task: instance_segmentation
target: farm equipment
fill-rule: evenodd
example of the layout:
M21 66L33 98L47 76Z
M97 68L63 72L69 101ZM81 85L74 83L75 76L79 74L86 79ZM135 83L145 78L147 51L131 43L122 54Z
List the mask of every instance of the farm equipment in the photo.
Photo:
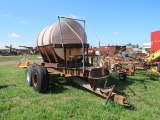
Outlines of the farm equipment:
M121 50L121 52L126 51L126 46L100 46L100 53L104 56L112 56L119 53Z
M12 47L12 45L8 46L4 46L7 48L9 48L9 52L6 53L6 56L11 55L18 55L22 53L22 50L18 49Z
M160 31L154 31L156 32L151 32L151 54L146 57L144 57L140 59L139 60L139 64L141 64L141 68L150 72L154 72L159 74L160 72Z
M160 50L157 50L157 51L153 53L148 57L141 61L142 67L145 69L150 69L150 67L152 71L156 72L160 72Z
M128 57L128 52L127 55L123 53L127 53L123 51L127 49L126 48L125 46L108 46L106 47L102 46L100 50L103 51L101 52L103 56L102 55L101 62L101 67L102 65L105 70L105 73L108 74L114 72L116 72L118 74L119 78L119 80L123 81L126 80L127 75L134 76L135 70L135 64L139 63L135 61L129 56ZM104 49L106 50L103 50Z
M32 55L33 54L37 54L38 52L39 51L35 48L30 46L18 46L21 47L26 48L30 50L30 53L28 53Z
M71 78L72 81L77 84L92 91L93 92L98 94L106 98L106 104L110 97L113 101L117 102L122 105L126 106L130 105L126 98L113 92L113 91L115 87L114 85L110 87L106 87L107 83L107 79L108 77L104 75L104 72L102 67L97 66L93 66L93 61L92 59L90 64L89 59L90 56L91 60L94 56L94 54L90 54L88 53L89 45L87 42L87 36L85 31L85 27L81 26L79 22L84 22L84 26L85 26L86 21L82 20L74 19L63 17L58 17L60 21L56 23L43 29L38 36L37 40L37 44L38 48L43 60L43 64L42 62L41 65L28 65L26 69L26 81L29 86L33 86L34 90L39 92L42 93L46 92L49 88L49 73L57 73L62 76Z
M7 56L9 54L8 51L9 50L0 50L0 55L5 56Z
M33 62L30 62L25 56L23 59L22 58L16 66L15 64L15 67L20 68L25 68L30 65L35 65L37 63ZM25 59L25 63L24 61Z
M124 61L120 59L117 59L113 57L108 57L106 60L106 67L107 65L106 70L109 70L109 72L116 72L118 74L119 78L119 80L123 81L126 80L127 74L131 76L134 76L135 70L135 63L137 62L128 61Z

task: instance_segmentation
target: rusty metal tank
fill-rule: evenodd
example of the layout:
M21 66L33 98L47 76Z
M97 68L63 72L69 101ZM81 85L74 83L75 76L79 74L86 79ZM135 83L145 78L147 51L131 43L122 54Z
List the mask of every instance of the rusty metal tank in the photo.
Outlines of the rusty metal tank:
M111 56L115 55L119 53L121 50L121 52L126 51L126 46L100 46L100 51L102 55Z
M39 34L37 40L37 45L41 54L42 58L43 58L44 62L49 63L54 63L63 62L65 59L64 57L66 56L66 60L69 61L70 59L69 55L78 55L82 54L82 42L83 41L84 44L87 44L87 38L85 32L83 28L77 21L70 19L62 19L60 23L58 22L43 29ZM62 35L63 41L62 41L60 32L62 31ZM61 28L60 30L60 26L61 24ZM81 42L80 37L82 40L82 41ZM75 32L75 33L73 32L74 30ZM72 31L71 29L72 27ZM64 55L65 53L66 55Z

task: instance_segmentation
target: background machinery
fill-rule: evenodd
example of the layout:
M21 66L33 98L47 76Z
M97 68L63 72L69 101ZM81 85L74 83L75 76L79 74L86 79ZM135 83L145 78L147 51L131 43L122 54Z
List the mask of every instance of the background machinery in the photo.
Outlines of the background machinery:
M150 55L148 56L150 57L145 58L143 62L142 61L143 68L148 69L150 69L155 72L160 72L160 50L157 50L157 51L153 53Z

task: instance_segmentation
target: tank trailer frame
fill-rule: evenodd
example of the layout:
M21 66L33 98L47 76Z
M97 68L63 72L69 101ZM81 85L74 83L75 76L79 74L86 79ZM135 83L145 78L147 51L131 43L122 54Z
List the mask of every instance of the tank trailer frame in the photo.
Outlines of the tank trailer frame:
M61 47L63 48L64 56L64 60L63 62L59 62L55 54L55 52L52 45L38 47L41 55L44 61L41 65L31 65L27 66L26 71L26 81L29 86L33 86L34 90L43 93L47 91L49 87L49 73L56 73L62 76L71 78L72 81L77 84L89 90L102 96L106 98L105 104L107 103L109 99L111 99L116 102L120 104L125 106L129 106L129 103L126 98L113 92L113 91L115 87L114 85L110 87L106 87L107 83L107 76L105 76L103 67L95 66L93 66L93 59L94 55L90 55L88 54L89 44L85 43L86 36L84 34L84 42L71 27L66 24L80 40L82 44L76 44L72 45L68 44L63 44L64 43L63 38L63 31L61 28L61 22L63 19L67 19L76 21L80 21L84 22L84 30L86 21L84 20L75 19L63 17L58 16L59 21L60 33L62 43L61 45L57 46L55 44L55 47ZM67 61L66 56L68 50L70 54L70 52L73 47L76 48L82 48L82 54L78 55L69 55L69 61ZM91 63L89 63L89 57L91 57ZM52 58L54 58L55 62L53 62Z

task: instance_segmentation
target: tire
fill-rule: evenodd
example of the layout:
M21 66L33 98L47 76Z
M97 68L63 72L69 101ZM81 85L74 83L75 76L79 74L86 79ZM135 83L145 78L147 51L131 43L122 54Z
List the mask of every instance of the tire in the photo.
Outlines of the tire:
M33 77L33 86L34 90L40 92L38 93L43 93L47 92L49 84L48 85L49 75L47 69L42 66L38 65L37 65L34 70Z
M156 72L160 72L160 64L158 64L158 71Z
M42 85L44 93L45 91L46 93L49 89L49 74L47 69L43 66L41 66L41 67L43 71L44 79L44 83Z
M153 65L152 64L151 69L153 72L158 72L158 64L157 66Z
M127 54L125 54L125 57L129 57L129 55Z
M32 79L33 71L35 66L34 65L30 65L28 66L27 66L25 74L25 80L27 84L27 85L32 86L33 84L32 83Z
M126 80L126 74L124 73L119 73L119 80L124 81Z

